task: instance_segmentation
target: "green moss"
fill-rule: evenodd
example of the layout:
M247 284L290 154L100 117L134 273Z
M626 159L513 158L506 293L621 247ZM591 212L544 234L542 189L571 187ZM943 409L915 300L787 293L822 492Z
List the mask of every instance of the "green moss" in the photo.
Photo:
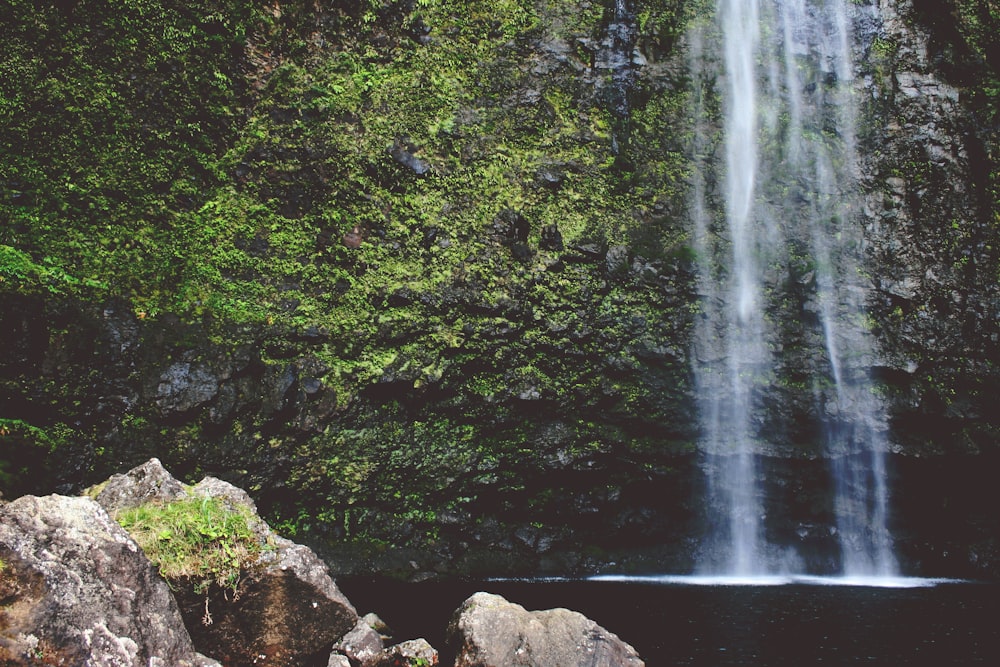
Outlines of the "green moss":
M105 481L95 485L88 487L83 491L83 495L92 499L96 500L100 493L105 489L107 485L109 480L105 480Z
M239 587L240 581L256 567L262 553L271 546L260 542L253 523L259 521L245 508L234 508L217 498L192 498L174 501L166 504L148 503L119 513L115 518L129 533L168 582L192 584L196 593L204 593L212 584L235 590Z
M654 451L650 437L585 423L600 414L622 422L641 414L654 421L684 379L658 379L658 386L639 386L640 352L679 335L671 326L682 298L627 274L608 277L601 257L608 246L623 244L670 274L686 242L683 208L689 167L680 142L689 134L684 87L639 76L629 128L610 113L600 83L583 76L607 25L609 4L502 0L332 3L282 2L280 11L243 0L121 1L122 12L108 12L108 0L81 0L72 8L4 13L5 45L0 109L0 155L5 165L0 211L15 223L1 230L0 276L39 291L84 292L74 281L98 280L97 296L125 296L152 332L159 317L182 316L198 340L177 343L183 351L209 341L219 349L258 348L264 367L314 360L324 393L299 399L322 415L295 428L245 402L230 425L193 413L168 426L154 408L91 429L86 443L114 434L112 461L133 458L140 449L221 470L243 465L263 495L272 474L291 490L309 489L308 508L282 497L270 502L283 526L304 531L323 522L378 545L435 540L439 517L466 509L486 490L513 491L524 481L500 471L505 467L544 471L560 448L584 458L604 446ZM700 1L652 0L641 4L643 44L665 59ZM571 49L543 75L530 71L536 48L562 42ZM532 450L540 423L564 414L567 431ZM516 241L497 229L502 211L522 215L526 227ZM391 147L402 147L429 167L420 176L391 157ZM290 333L310 328L323 331L322 341L301 343ZM418 19L431 29L429 42L412 38ZM63 387L52 388L64 403L83 400ZM558 229L564 250L542 241ZM393 533L405 523L414 535Z

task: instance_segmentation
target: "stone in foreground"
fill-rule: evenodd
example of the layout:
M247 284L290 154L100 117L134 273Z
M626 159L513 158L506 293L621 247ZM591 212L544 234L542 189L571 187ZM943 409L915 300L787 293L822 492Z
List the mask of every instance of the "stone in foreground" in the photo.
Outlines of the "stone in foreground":
M449 642L456 652L455 667L643 667L644 663L631 646L580 613L562 609L530 612L498 595L480 592L467 599L455 613L448 627Z
M252 569L245 572L235 591L212 586L206 593L195 593L189 581L174 582L177 601L195 647L229 665L255 665L259 667L285 667L289 665L326 664L335 643L354 627L358 619L355 609L337 587L326 566L311 549L276 535L258 515L253 501L245 491L217 478L207 477L194 486L182 489L180 494L170 493L164 497L148 493L145 484L121 484L114 497L116 507L135 507L151 499L158 502L190 497L219 499L232 508L244 507L254 518L251 527L260 543L268 546ZM124 480L143 480L151 476L149 471L156 470L157 488L173 489L176 482L154 459L120 476ZM139 498L128 497L127 488L134 488ZM97 497L102 503L106 490Z
M438 653L425 639L421 638L402 642L384 649L379 657L374 663L374 667L434 667L438 665L439 658Z
M218 667L218 663L197 654L168 586L128 534L94 500L51 495L46 497L24 496L0 508L0 665L84 665L126 667Z
M382 638L378 632L374 629L363 619L359 619L354 628L343 637L334 647L334 651L342 654L348 657L353 665L360 665L360 667L370 667L375 664L385 647Z

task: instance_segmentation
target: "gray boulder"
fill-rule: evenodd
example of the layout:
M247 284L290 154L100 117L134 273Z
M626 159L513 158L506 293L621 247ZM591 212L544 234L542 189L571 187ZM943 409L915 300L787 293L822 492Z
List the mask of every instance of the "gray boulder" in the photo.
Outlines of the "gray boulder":
M456 652L455 667L639 667L645 665L632 647L580 613L562 609L530 612L498 595L480 592L467 599L455 613L448 627L448 640Z
M195 646L227 664L248 664L271 666L318 663L327 659L334 644L355 627L358 619L355 609L336 586L325 564L308 548L276 535L258 515L253 501L246 492L223 480L207 476L195 486L181 489L180 495L160 498L146 493L144 484L131 486L139 496L130 498L123 483L114 496L116 507L133 507L152 500L161 502L186 497L218 498L231 508L243 508L251 514L250 528L265 548L258 562L247 568L235 591L212 586L206 593L195 593L189 582L174 582L175 596ZM140 471L157 469L159 462L154 459L120 476L126 479L146 476ZM173 484L156 472L161 488L173 488ZM106 490L97 496L98 502L103 501Z
M106 667L216 667L220 664L197 654L168 586L128 534L94 500L53 495L44 497L24 496L0 508L0 633L0 665L64 664Z
M123 510L133 508L148 502L167 502L187 496L184 486L168 472L157 458L153 458L143 464L136 467L124 474L115 474L104 483L94 488L93 493L98 503L112 516Z
M391 628L386 623L386 622L373 612L369 612L362 617L363 622L374 630L381 636L383 640L387 639L393 635Z
M240 507L247 509L254 517L258 515L255 503L246 491L234 485L214 477L208 476L190 488L190 496L214 498L224 501L232 510ZM260 528L263 538L273 534L266 523L260 520Z
M385 647L381 635L367 623L365 619L359 619L354 628L343 637L334 647L335 652L340 653L349 658L352 665L363 667L370 667L376 663Z
M438 665L439 659L438 652L423 638L402 642L384 649L378 659L373 663L373 667L433 667Z

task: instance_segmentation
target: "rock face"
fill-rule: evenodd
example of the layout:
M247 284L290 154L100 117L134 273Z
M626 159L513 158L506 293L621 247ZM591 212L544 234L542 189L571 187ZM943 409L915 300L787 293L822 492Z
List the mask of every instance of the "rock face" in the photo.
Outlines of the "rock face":
M696 47L684 24L695 13L708 22L711 2L632 0L573 3L432 2L328 3L291 0L263 13L268 29L215 34L208 5L176 13L209 42L189 60L206 68L198 93L187 80L168 97L160 73L122 69L121 45L148 47L143 20L106 18L97 0L81 0L8 16L19 48L7 51L27 71L63 71L59 55L80 48L94 55L108 81L133 81L117 106L121 121L141 120L130 135L97 104L81 111L29 77L11 78L15 98L27 100L0 129L11 158L0 201L0 246L24 252L0 256L0 404L7 406L0 470L14 471L4 494L70 492L156 455L180 474L199 468L248 488L265 514L290 519L342 570L515 574L593 571L610 562L689 570L703 525L690 336L700 315L691 244L689 56ZM972 0L873 0L849 3L855 26L861 152L870 323L881 348L871 372L889 404L892 478L893 522L912 547L914 572L935 549L936 575L999 575L996 484L970 484L966 473L995 468L1000 430L1000 296L995 285L1000 256L995 194L1000 143L987 92L996 73L975 60L954 24ZM789 424L765 465L778 471L768 492L796 511L780 521L788 539L823 522L794 457L808 458L813 391L796 380L798 361L786 339L786 383L768 389L767 424ZM132 135L170 138L165 154L122 174L88 171L102 159L65 162L70 146L111 146ZM26 289L23 262L34 257L47 281L62 271L114 276L113 290ZM815 316L814 271L803 261L777 294L803 317L771 317L790 326ZM205 205L218 213L217 239L132 226L147 218L188 219ZM221 89L246 92L247 98L219 105L218 123L173 114L181 109L202 111ZM130 184L121 192L63 193L70 174L78 182ZM41 108L64 112L56 132L32 140ZM382 55L377 69L346 75L343 63L370 51ZM67 70L68 90L106 86ZM200 159L174 159L196 140L211 149ZM130 284L136 302L114 297ZM173 133L200 124L188 140ZM156 51L135 61L163 62ZM164 194L164 182L189 191ZM161 163L180 171L164 180Z
M563 609L529 612L497 595L479 592L467 599L455 613L448 630L449 641L456 649L456 667L638 667L645 664L631 646L581 614Z
M7 665L59 664L116 667L219 666L216 662L197 655L168 586L123 529L111 519L102 507L88 498L73 498L53 495L44 497L24 496L0 508L0 600L0 663Z
M184 582L177 582L175 594L182 614L196 646L228 664L241 665L326 665L333 644L355 627L358 617L351 603L342 595L329 575L327 567L311 550L274 534L264 521L258 519L252 526L261 543L273 546L262 553L261 560L237 587L235 592L212 587L206 594L197 594ZM256 507L246 492L224 481L209 477L187 490L163 468L158 460L153 459L123 475L115 475L97 498L99 502L107 501L117 508L133 507L152 500L164 502L185 497L208 497L221 499L233 507L244 507L256 516Z
M889 389L894 445L910 454L979 453L995 444L998 426L993 408L1000 377L995 361L1000 353L1000 295L995 288L998 247L994 174L1000 139L995 123L968 101L984 79L995 74L960 41L956 43L958 10L924 0L882 1L863 70L869 122L864 139L867 239L870 244L870 267L875 290L870 307L883 348L881 376Z

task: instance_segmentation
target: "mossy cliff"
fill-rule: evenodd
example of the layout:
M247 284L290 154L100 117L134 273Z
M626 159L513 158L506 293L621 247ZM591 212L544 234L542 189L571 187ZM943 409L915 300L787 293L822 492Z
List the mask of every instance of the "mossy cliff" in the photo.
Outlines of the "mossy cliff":
M271 522L304 540L332 545L326 554L345 568L420 567L569 570L602 564L620 549L683 564L697 532L697 419L688 357L693 319L698 316L688 216L692 122L685 30L712 14L709 0L560 1L556 0L359 0L340 2L89 0L31 3L14 0L0 8L0 217L0 330L7 348L0 358L0 476L5 494L90 483L155 455L181 475L217 474L250 490ZM997 396L995 296L985 279L997 280L996 86L959 80L961 119L942 133L976 147L950 172L932 159L921 172L897 162L919 143L912 133L890 127L909 99L895 82L915 65L894 48L922 19L906 2L901 7L898 37L886 26L868 35L871 86L885 92L868 108L871 139L893 135L893 151L868 165L871 196L894 197L892 169L939 184L942 197L911 211L915 228L872 227L873 248L889 253L873 261L873 318L885 350L883 381L896 406L902 452L996 450L997 417L984 408ZM974 2L956 3L955 34L937 36L992 83L997 73ZM931 282L895 298L891 243L916 241L925 249L914 268L955 267L951 282ZM966 179L977 194L959 209L946 195L949 178ZM959 313L932 310L951 285L963 295ZM793 486L822 473L811 462L787 476ZM946 426L932 437L913 427L913 414ZM939 115L911 119L924 128ZM941 356L932 341L952 341Z

